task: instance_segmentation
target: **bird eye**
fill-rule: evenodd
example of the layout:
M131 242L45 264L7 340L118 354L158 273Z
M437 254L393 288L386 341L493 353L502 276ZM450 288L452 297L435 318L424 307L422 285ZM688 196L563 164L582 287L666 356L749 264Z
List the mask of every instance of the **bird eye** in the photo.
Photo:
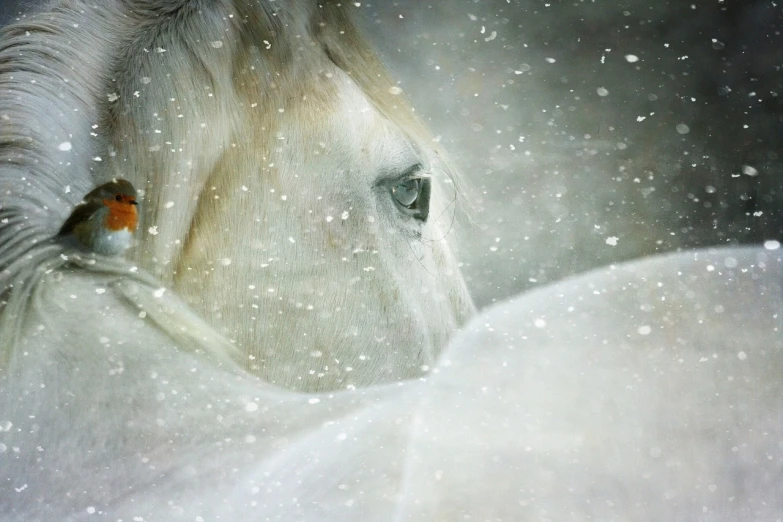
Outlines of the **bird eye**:
M430 181L426 178L411 178L398 183L391 188L392 196L403 212L421 221L425 221L428 215L430 190Z
M120 195L116 195L115 198L116 201L121 202L122 200L122 196Z

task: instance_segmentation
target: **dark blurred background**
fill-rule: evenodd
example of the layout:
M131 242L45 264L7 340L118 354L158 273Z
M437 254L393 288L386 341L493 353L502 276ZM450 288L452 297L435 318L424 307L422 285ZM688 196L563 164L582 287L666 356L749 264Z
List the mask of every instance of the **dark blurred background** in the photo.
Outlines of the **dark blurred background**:
M463 267L479 306L535 286L602 265L646 255L693 247L783 240L783 11L779 0L618 1L572 0L459 0L433 1L354 2L361 24L421 115L428 121L471 183L472 221L461 227ZM18 14L20 2L0 0L0 22L7 22Z
M365 27L403 87L475 185L475 224L462 232L466 238L461 256L476 300L481 306L533 286L612 262L683 248L780 240L783 227L783 4L769 0L649 1L460 0L436 2L379 2L360 7L367 14Z

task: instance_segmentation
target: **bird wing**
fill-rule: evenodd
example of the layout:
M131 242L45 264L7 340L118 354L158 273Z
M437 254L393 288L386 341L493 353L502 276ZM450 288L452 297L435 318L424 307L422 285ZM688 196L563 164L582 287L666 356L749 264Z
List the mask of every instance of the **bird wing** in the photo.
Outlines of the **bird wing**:
M70 215L66 220L57 235L66 235L71 233L76 225L77 224L86 220L104 205L99 201L93 201L80 204L76 206Z

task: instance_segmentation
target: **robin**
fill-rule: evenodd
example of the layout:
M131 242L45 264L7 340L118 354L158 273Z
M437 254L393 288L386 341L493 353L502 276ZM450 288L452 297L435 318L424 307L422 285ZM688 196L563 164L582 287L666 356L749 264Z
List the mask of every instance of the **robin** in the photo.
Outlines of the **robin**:
M75 238L82 245L92 251L103 255L114 256L122 254L130 245L138 224L136 192L131 183L124 179L116 178L109 182L99 186L87 194L81 203L76 206L59 231L58 236Z

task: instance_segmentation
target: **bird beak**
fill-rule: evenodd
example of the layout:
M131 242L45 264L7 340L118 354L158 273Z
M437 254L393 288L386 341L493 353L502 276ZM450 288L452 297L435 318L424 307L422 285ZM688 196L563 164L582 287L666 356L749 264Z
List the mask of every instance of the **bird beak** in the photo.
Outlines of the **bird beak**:
M138 204L135 200L131 200L133 201L130 201L130 204L134 205L138 205Z

